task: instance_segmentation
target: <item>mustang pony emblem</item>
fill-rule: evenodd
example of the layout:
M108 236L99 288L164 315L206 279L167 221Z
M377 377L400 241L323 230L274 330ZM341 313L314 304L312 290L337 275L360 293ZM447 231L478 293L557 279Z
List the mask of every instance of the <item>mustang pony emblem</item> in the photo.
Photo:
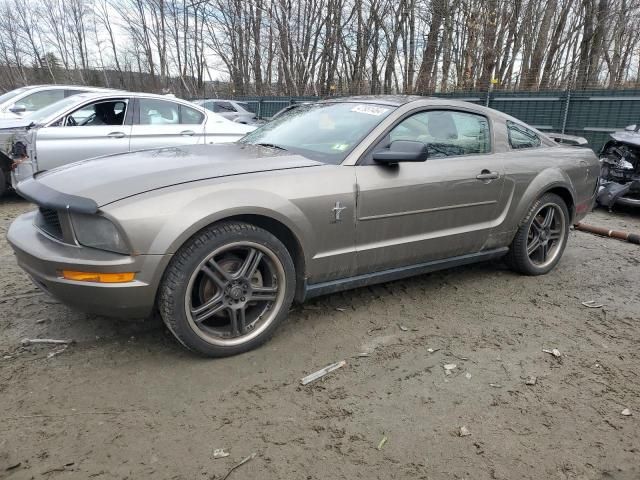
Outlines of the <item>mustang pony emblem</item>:
M346 209L347 207L341 205L339 201L335 203L335 205L332 210L334 213L334 221L337 222L341 221L341 215L342 211Z

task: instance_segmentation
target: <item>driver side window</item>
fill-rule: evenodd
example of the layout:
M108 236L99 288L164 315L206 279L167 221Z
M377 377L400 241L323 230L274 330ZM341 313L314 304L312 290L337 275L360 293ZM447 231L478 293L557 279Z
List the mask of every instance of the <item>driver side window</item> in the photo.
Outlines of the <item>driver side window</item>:
M84 106L76 110L54 124L56 126L74 127L75 126L120 126L124 124L128 100L119 100L99 101Z
M427 145L430 158L483 154L490 153L491 149L490 133L488 121L485 117L471 113L447 110L431 110L412 115L399 123L388 135L385 147L395 140L406 140L422 142Z

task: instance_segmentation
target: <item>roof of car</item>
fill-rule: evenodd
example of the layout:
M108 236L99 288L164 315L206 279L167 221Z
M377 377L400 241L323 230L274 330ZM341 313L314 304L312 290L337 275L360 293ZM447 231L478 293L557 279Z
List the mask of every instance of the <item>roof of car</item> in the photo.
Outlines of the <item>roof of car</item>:
M362 95L360 96L350 96L346 97L330 98L323 100L325 102L352 102L394 106L400 106L415 101L428 99L432 99L432 97L426 97L415 95Z
M89 91L109 91L114 90L106 87L99 87L83 85L57 84L41 84L37 85L28 85L18 88L31 89L85 89Z
M98 100L102 98L115 97L141 97L159 99L182 102L185 103L192 103L188 101L174 96L139 92L133 92L122 90L109 90L105 89L103 90L86 92L77 94L72 97L75 98L79 101L84 100L91 100L95 99Z

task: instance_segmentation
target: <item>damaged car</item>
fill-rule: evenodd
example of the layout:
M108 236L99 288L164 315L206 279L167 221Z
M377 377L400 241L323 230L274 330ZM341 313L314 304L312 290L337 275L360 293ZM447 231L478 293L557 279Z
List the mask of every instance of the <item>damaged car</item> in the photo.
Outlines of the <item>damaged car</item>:
M0 149L11 162L10 166L12 186L38 173L71 163L96 157L153 148L194 144L229 142L239 139L256 127L233 122L192 103L174 98L152 94L110 91L79 94L59 101L27 117L0 128Z
M601 169L600 180L597 202L601 205L610 209L615 205L620 205L640 207L640 125L627 126L624 131L612 133L609 140L603 147L600 154Z
M569 239L569 227L583 218L594 205L599 167L597 156L589 149L561 145L525 123L494 110L464 102L405 96L377 96L334 99L297 107L233 143L171 147L100 158L48 171L18 184L18 192L38 208L15 219L6 235L19 263L39 287L70 306L98 314L137 318L158 313L174 336L187 348L207 356L227 356L247 351L265 342L289 313L292 302L443 269L504 257L513 270L526 275L544 275L558 264Z

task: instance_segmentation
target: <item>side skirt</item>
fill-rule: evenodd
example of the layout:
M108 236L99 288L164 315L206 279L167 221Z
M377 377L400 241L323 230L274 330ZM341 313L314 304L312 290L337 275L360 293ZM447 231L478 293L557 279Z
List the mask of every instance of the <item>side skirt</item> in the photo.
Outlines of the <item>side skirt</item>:
M305 284L303 295L300 301L304 301L319 296L380 283L388 282L445 269L490 260L504 256L508 251L507 247L496 249L439 260L397 268L330 281L310 285Z

